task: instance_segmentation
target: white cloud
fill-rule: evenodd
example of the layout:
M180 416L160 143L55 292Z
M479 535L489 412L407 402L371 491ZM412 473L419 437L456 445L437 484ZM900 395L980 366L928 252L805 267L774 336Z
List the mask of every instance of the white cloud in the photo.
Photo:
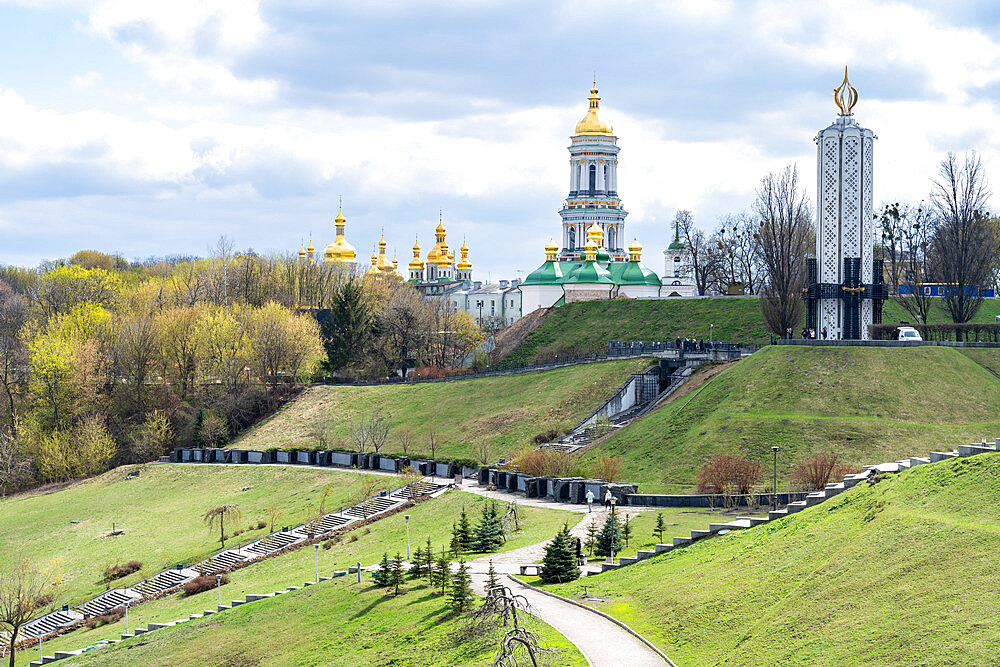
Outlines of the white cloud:
M72 87L77 90L83 90L91 88L101 81L101 73L94 71L90 71L85 74L74 76L71 82Z

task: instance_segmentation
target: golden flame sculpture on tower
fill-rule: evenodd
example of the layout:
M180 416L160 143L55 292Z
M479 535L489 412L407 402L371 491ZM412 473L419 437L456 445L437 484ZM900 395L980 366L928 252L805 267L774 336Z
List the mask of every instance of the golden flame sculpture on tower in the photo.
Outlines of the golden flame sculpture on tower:
M859 98L857 90L849 83L847 68L845 65L845 74L844 79L840 86L834 89L834 96L835 102L840 110L840 115L847 116L852 115L852 110Z

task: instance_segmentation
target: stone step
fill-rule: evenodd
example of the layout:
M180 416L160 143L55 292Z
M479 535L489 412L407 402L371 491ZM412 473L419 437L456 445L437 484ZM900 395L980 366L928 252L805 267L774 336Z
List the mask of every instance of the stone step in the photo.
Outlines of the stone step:
M655 544L654 547L654 552L657 554L668 552L674 548L674 544Z
M961 457L966 457L988 452L996 451L992 448L990 448L977 444L971 445L958 445L958 455Z
M697 540L707 536L711 535L711 531L709 530L696 529L691 531L690 537L691 541Z
M643 560L655 556L657 552L654 550L637 550L637 559Z
M942 461L947 459L954 458L958 457L958 451L950 452L944 452L932 451L929 455L930 462L933 463Z
M636 563L639 559L636 557L619 557L619 566L625 566L630 565Z
M766 523L770 520L768 517L738 517L737 520L740 521L748 521L751 527L752 527Z
M916 466L930 463L930 457L912 457L908 460L910 461L911 468Z
M770 520L779 519L777 518L782 518L788 515L789 513L787 509L780 509L778 510L772 510L768 512L768 516Z
M673 537L672 542L674 547L682 546L690 544L693 540L689 537Z

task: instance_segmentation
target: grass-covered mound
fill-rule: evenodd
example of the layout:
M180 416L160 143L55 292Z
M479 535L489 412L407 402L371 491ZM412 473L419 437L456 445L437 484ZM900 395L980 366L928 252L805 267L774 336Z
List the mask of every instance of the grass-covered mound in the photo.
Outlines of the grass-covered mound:
M491 665L499 634L467 639L460 634L466 620L449 609L446 596L435 595L424 585L410 585L407 593L398 597L387 597L381 589L340 579L292 592L153 633L61 663L67 665L192 665L262 666L311 665L412 665L416 666ZM550 646L558 650L547 664L555 666L587 665L585 658L555 630L535 620L534 626Z
M458 520L463 507L474 526L480 517L485 498L474 494L450 491L440 497L421 502L407 510L354 530L323 544L319 550L307 547L265 560L229 573L230 583L221 588L223 604L249 593L266 593L314 579L317 563L321 576L329 576L336 570L344 570L359 561L364 566L376 564L384 553L406 555L406 526L404 514L408 514L412 551L425 546L428 536L436 554L450 542L450 526ZM216 605L217 592L212 590L191 597L175 594L130 609L130 628L144 627L150 622L163 622L185 617ZM530 507L518 507L521 533L509 533L500 551L515 549L550 539L567 520L572 524L579 520L580 514ZM45 642L47 656L58 650L72 650L85 647L103 638L117 637L126 631L123 619L115 623L93 629L81 629ZM372 600L359 600L353 613L362 611ZM24 653L23 664L28 664L32 654L30 650ZM414 597L408 595L408 602L425 597L423 593ZM467 561L480 554L470 553L463 556ZM364 574L364 583L370 582L370 575Z
M595 605L627 622L682 665L830 665L834 664L901 665L995 665L998 646L993 620L1000 612L995 583L996 557L1000 544L994 511L1000 500L1000 456L991 454L922 466L898 475L890 475L874 487L863 485L820 505L760 527L706 540L612 573L553 588L556 592L579 599L586 583L590 596L605 600Z
M392 427L383 453L394 454L402 453L401 437L408 436L407 449L410 455L430 456L429 438L432 433L437 445L435 455L438 459L473 458L473 443L485 440L495 457L529 444L534 436L550 429L561 431L568 430L601 404L631 373L639 371L648 364L640 359L573 366L546 371L446 382L374 386L322 386L309 389L274 416L234 442L232 446L247 449L313 447L319 445L311 432L316 423L326 423L332 447L354 448L348 428L350 421L381 410L388 414Z
M615 455L625 458L625 479L643 483L639 490L690 491L699 467L717 453L737 453L762 462L770 470L772 444L779 446L779 484L799 460L814 451L836 451L844 463L855 465L893 460L1000 435L1000 378L957 349L933 347L883 348L769 346L713 376L694 392L678 398L622 429L587 452L584 456Z
M664 300L626 300L578 302L554 308L545 318L503 362L507 364L528 363L553 357L582 354L607 353L609 340L668 340L688 336L699 339L709 339L757 344L769 343L770 338L757 298L715 297L711 298ZM996 315L1000 315L1000 299L985 300L972 322L993 322ZM884 303L883 322L888 323L913 320L895 301L889 300ZM936 299L928 323L943 323L952 321ZM796 338L804 323L795 328Z
M275 467L185 466L125 466L56 491L24 494L0 500L0 562L11 563L24 557L43 568L52 570L53 579L64 579L58 590L58 603L77 603L106 589L101 580L103 570L112 563L139 560L145 565L139 572L113 582L112 586L128 585L176 563L192 564L220 548L218 523L212 532L201 518L207 509L223 504L238 504L244 514L240 527L253 527L226 544L234 546L264 536L270 527L257 528L258 521L268 521L267 506L274 504L282 510L279 525L295 525L315 515L323 487L332 484L326 507L331 511L344 504L362 482L364 475L339 471ZM400 483L393 478L376 477L385 487ZM231 535L238 527L226 525L226 534ZM114 537L108 535L114 528L125 532ZM138 478L126 479L137 471Z

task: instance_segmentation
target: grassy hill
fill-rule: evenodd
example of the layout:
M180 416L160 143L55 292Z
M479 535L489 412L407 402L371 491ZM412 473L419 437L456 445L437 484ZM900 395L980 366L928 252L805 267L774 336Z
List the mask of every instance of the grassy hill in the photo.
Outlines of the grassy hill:
M222 588L223 604L249 593L264 593L313 579L317 562L320 574L325 576L359 562L366 566L376 563L384 552L406 554L406 526L403 514L396 514L331 540L320 549L304 548L231 572L230 583ZM329 604L345 607L327 617L324 610L317 608L303 620L296 620L291 612L264 623L293 623L310 637L321 629L328 633L342 623L348 607L352 616L347 624L357 636L355 640L371 647L380 646L385 618L397 613L398 608L387 599L372 606L381 597L364 593L368 583L357 588L352 599L336 597ZM450 539L449 526L456 521L464 507L474 524L480 515L485 499L479 495L450 491L441 497L423 502L408 510L411 546L414 551L430 537L433 549L438 552ZM176 594L138 606L130 611L130 627L145 627L146 623L178 619L214 606L217 598L214 590L191 597ZM501 552L549 539L567 519L566 512L529 507L519 507L522 532L510 535ZM126 630L124 620L94 629L81 629L46 642L46 655L56 650L71 650L84 647L106 637L117 637ZM423 611L418 616L431 615L441 619L447 632L456 629L442 612L443 607L425 592L413 592L402 599L406 608L416 607ZM183 650L178 656L180 663L162 662L157 664L223 664L221 656L217 662L185 661ZM394 651L398 643L390 631L385 649ZM220 645L231 651L238 641L227 638ZM294 643L296 651L304 651L302 661L309 664L307 648ZM31 658L29 650L22 663L26 665ZM414 620L404 613L402 617L408 622ZM249 632L244 629L242 637L245 642ZM349 644L350 650L365 648ZM397 638L401 641L410 633L404 633ZM220 616L210 621L222 621L225 617ZM478 554L465 554L468 560ZM402 660L396 664L412 664ZM446 651L445 656L457 655ZM377 662L361 664L387 664Z
M757 298L716 297L698 299L589 301L575 303L553 309L545 318L504 361L509 364L524 363L560 356L583 354L606 353L609 340L668 340L688 336L706 340L711 335L716 340L738 341L753 344L763 344L770 341ZM1000 298L984 301L973 322L993 322L996 315L1000 315ZM889 300L884 304L883 321L887 323L912 320L896 302ZM938 304L928 320L932 323L943 323L951 320Z
M552 370L447 382L373 386L324 386L311 388L285 406L274 416L255 427L233 443L233 447L251 449L313 447L318 444L311 431L316 423L326 423L332 447L353 448L348 427L350 421L381 409L389 414L392 430L383 453L403 453L402 435L409 436L407 452L430 457L429 437L432 432L438 446L434 455L440 459L473 458L472 445L480 440L488 443L494 456L502 455L530 443L534 435L550 429L568 430L598 406L631 374L649 364L641 359L580 365Z
M256 529L258 520L267 520L266 506L276 503L282 510L281 524L294 525L314 516L324 485L333 485L327 504L332 510L344 504L365 476L348 472L270 467L125 466L57 491L23 494L0 500L0 562L11 562L24 557L45 567L54 564L57 578L65 578L59 592L60 603L77 602L105 590L100 574L108 564L136 559L144 563L142 571L114 583L128 585L176 563L195 563L220 548L218 526L211 533L201 517L209 508L230 502L241 506L244 526L251 523L253 527L226 546L262 537L269 528ZM375 477L387 486L397 483L393 478ZM107 536L114 527L125 532L116 538ZM129 474L138 471L138 478L126 479ZM226 530L231 536L235 526Z
M459 635L465 620L448 609L446 598L432 593L425 585L413 586L407 594L392 598L365 583L336 580L231 610L219 615L160 630L132 641L63 662L67 667L75 665L182 665L269 666L301 665L404 666L445 667L453 665L493 665L493 653L502 631L468 639ZM546 664L554 666L587 666L586 659L558 633L536 620L533 626L549 646L557 650Z
M1000 455L991 454L927 465L885 479L874 487L860 486L830 501L764 526L706 540L615 572L552 588L557 592L581 600L585 583L595 606L623 620L658 645L679 665L820 665L843 664L896 665L995 665L999 641L992 627L1000 608L993 584L1000 539L994 512L1000 497Z
M722 371L688 395L678 398L619 431L584 453L585 459L609 454L625 458L625 479L642 483L641 491L689 492L700 466L718 452L736 452L765 463L770 470L772 445L779 446L779 484L798 460L813 451L837 451L844 462L854 465L890 460L1000 435L1000 378L973 359L1000 359L1000 350L983 350L971 355L949 348L854 348L770 346Z

